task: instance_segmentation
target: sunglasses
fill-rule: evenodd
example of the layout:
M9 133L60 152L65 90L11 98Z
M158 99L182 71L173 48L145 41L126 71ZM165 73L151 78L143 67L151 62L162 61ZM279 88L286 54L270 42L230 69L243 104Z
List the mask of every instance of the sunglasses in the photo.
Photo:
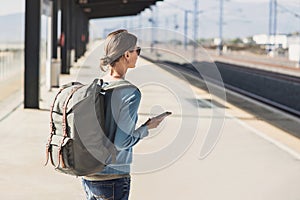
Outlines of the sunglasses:
M137 48L130 51L131 52L136 51L138 56L140 55L141 51L141 47L137 47Z

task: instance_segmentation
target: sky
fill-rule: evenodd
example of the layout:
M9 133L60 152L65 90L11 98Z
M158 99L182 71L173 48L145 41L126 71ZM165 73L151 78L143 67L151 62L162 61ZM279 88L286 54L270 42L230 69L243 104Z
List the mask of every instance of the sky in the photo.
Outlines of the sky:
M223 37L226 38L247 37L256 34L268 34L269 14L269 0L224 0ZM177 21L178 27L177 32L184 33L184 10L194 10L194 0L164 0L163 2L159 2L154 10L154 15L158 20L157 25L162 28L171 29L175 30L175 21ZM199 17L198 37L203 38L219 37L219 0L199 0L199 8L202 12ZM102 19L93 21L94 30L98 27L110 27L115 29L119 27L124 28L128 28L132 24L138 27L138 20L142 21L143 26L150 26L149 20L152 16L151 10L147 9L138 17L131 17L115 19ZM278 15L277 32L280 33L285 34L298 31L300 33L300 18L296 18L288 12L284 12L282 8L278 8ZM278 3L293 12L300 14L300 0L277 0ZM192 38L193 36L193 17L190 13L189 17L188 30L188 36Z
M17 13L24 13L25 11L25 0L0 0L0 16L5 15Z
M256 34L268 34L268 9L269 0L224 0L224 14L223 37L227 38L244 37L250 36ZM175 23L179 26L176 31L183 33L184 29L183 25L184 17L184 10L193 10L194 4L194 0L165 0L162 2L158 2L156 7L154 9L154 13L157 19L157 24L159 27L171 30L175 30ZM199 37L203 38L218 37L219 33L219 0L199 0L199 8L202 12L199 16L199 22L198 33ZM132 17L113 18L96 20L91 20L91 31L93 35L100 37L104 34L104 28L109 29L136 27L140 24L144 27L149 27L150 25L149 20L152 16L151 10L147 9L138 16ZM278 17L278 33L288 33L298 31L300 31L300 18L295 17L281 8L279 8ZM0 0L1 5L0 10L0 16L25 12L25 0ZM277 0L278 4L283 6L290 11L300 14L300 0ZM189 14L188 33L189 37L192 37L193 20L193 16Z

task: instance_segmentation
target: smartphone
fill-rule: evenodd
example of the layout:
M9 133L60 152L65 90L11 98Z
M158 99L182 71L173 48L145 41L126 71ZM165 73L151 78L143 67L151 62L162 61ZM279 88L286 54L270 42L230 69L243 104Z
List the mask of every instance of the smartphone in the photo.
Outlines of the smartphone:
M172 114L172 112L167 111L163 113L161 113L161 114L154 117L148 119L143 125L146 125L151 119L156 118L163 118L168 116Z
M146 125L151 119L156 118L163 118L168 116L172 114L172 112L167 111L163 113L152 118L150 118L143 124Z
M172 112L167 111L163 113L154 117L155 118L163 118L168 116L172 114Z

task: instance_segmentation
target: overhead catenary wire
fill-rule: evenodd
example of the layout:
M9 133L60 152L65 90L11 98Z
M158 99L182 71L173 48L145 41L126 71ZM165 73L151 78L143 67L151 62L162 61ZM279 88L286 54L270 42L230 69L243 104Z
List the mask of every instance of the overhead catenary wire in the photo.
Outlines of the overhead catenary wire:
M295 17L300 19L300 14L297 13L289 9L282 5L277 3L278 8L279 7L284 11L294 16Z

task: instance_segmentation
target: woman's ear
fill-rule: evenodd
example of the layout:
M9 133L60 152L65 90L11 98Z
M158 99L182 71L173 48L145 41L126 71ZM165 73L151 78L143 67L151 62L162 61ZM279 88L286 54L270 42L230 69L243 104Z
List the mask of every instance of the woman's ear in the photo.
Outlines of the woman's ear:
M127 59L130 57L129 52L127 50L124 55Z
M124 56L127 62L129 60L130 56L129 52L127 50L124 55Z

